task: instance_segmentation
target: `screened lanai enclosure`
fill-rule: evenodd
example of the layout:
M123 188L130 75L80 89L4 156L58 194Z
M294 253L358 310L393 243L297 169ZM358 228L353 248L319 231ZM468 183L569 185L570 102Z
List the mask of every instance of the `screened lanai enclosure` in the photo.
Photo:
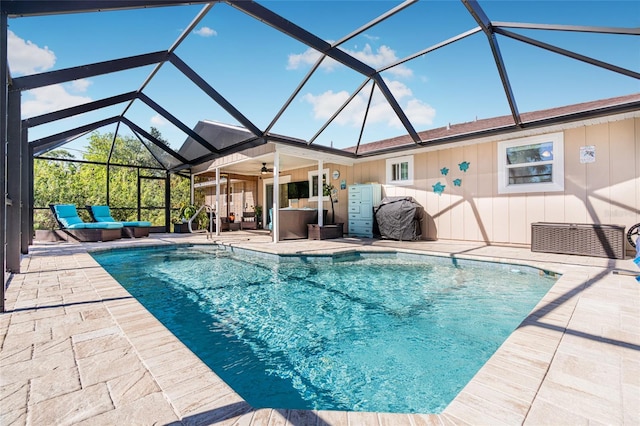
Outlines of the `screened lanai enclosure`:
M168 229L177 194L185 197L193 168L241 151L270 144L351 162L377 155L451 143L476 138L640 109L637 98L607 103L591 102L639 93L640 11L636 1L507 2L466 0L454 1L173 1L169 0L41 1L2 0L0 20L1 43L0 77L2 81L0 133L6 143L0 144L0 181L7 193L0 215L0 230L3 284L10 273L20 273L20 253L27 253L33 237L34 219L45 205L34 205L34 176L44 179L74 175L79 181L74 190L82 195L47 202L107 203L115 210ZM204 119L244 129L231 139L202 132L196 126ZM453 133L447 131L461 123L478 123L489 117L503 117ZM274 165L260 162L245 174L259 176L262 168L272 170ZM560 106L583 103L584 109L563 112ZM556 107L553 117L530 113ZM47 199L63 192L52 187ZM51 174L36 174L40 164ZM130 182L125 197L120 182Z

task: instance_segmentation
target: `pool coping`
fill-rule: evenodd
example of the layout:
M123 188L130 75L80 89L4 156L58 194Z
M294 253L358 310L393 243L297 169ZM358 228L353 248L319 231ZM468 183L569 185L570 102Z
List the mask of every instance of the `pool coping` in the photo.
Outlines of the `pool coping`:
M212 244L203 238L153 239L122 244L82 245L71 246L73 261L80 266L85 284L94 290L116 327L69 336L72 343L94 338L103 339L111 333L125 338L143 368L156 385L172 412L149 409L143 412L170 419L186 424L346 424L414 425L429 424L510 424L562 422L632 423L640 419L629 405L640 392L640 382L628 374L640 372L638 327L623 325L639 318L637 285L632 277L610 273L615 269L632 270L632 262L580 258L585 265L577 265L575 256L534 255L519 247L487 248L481 255L465 249L454 252L446 247L448 243L403 246L398 243L338 241L331 243L270 244L263 241L241 240L235 239L219 239L214 243L275 254L290 253L326 253L330 251L395 251L435 256L526 265L562 274L517 330L512 334L441 414L403 414L265 409L255 410L245 402L97 264L89 254L89 250L127 246L133 247L177 243ZM26 283L28 274L38 272L37 256L56 256L45 249L23 259L25 273L9 286L7 298L16 308L31 303L19 297L20 287ZM604 321L608 328L593 323L594 304L613 289L617 291L612 304L617 304L618 321ZM605 365L611 371L611 384L599 377L595 384L580 375L595 364ZM25 409L15 408L19 418L43 420L44 411L27 402ZM14 355L5 356L11 322L4 319L24 312L19 311L3 314L3 364ZM96 415L85 417L93 422L116 418L118 409L106 410ZM161 403L149 397L154 391L144 395L156 406ZM0 373L0 383L7 389L7 381ZM66 309L65 315L77 313L79 309ZM607 306L607 316L617 307ZM608 390L606 398L602 398L603 389Z

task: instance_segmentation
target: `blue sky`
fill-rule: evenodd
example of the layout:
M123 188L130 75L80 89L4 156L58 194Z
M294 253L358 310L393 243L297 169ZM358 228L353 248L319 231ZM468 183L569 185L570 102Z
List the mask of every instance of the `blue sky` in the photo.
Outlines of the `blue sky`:
M264 129L305 76L317 58L317 53L295 40L223 3L215 5L175 52L258 127ZM204 6L203 5L9 19L9 68L15 77L168 49ZM509 109L485 35L481 32L382 73L385 80L417 131L507 114ZM499 36L498 40L520 112L530 111L640 92L640 83L636 79L611 72ZM476 27L476 23L458 0L419 2L347 42L341 48L376 69ZM640 2L631 1L478 1L491 21L614 27L640 27ZM337 108L365 81L365 77L330 60L325 60L271 131L307 140L314 136ZM336 41L402 2L394 1L267 1L258 2L330 43ZM24 118L138 89L154 67L146 67L30 91L22 96ZM143 92L192 128L201 118L237 125L235 120L170 64L165 64ZM511 31L640 73L640 37L584 33L515 29ZM367 86L319 137L315 143L340 147L356 145L371 86ZM377 91L374 96L362 138L363 143L407 133ZM139 101L125 115L143 128L157 127L176 149L187 137ZM125 103L103 110L30 129L30 141L121 113ZM101 128L102 132L115 131L115 126Z

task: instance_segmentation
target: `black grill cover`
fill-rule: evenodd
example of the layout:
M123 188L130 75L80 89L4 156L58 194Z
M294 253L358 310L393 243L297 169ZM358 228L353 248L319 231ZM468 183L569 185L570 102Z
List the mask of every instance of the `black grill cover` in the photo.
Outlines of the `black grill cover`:
M391 239L403 241L418 240L421 236L421 228L420 224L424 216L424 209L412 197L406 196L400 197L387 197L383 198L380 205L376 208L374 216L377 227L377 231L381 238Z

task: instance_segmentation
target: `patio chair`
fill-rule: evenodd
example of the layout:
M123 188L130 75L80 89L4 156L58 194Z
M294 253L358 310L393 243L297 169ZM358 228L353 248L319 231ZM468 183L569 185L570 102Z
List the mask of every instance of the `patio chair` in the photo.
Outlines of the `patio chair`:
M230 229L230 225L229 218L225 216L221 216L220 219L220 231L229 231ZM212 227L211 225L211 230L215 232L216 228L216 216L214 212L211 219L213 222Z
M124 226L120 223L114 222L96 222L88 223L83 221L79 216L75 205L69 204L50 204L49 206L60 228L56 233L67 242L71 239L81 242L111 241L121 238L121 230Z
M257 229L257 223L256 216L255 212L243 212L242 219L241 217L240 227L242 230L247 229Z
M225 216L221 216L220 219L220 231L230 231L230 222L229 218Z
M113 219L110 212L110 207L105 205L99 205L95 206L87 205L86 207L93 221L96 222L118 223L122 224L121 232L121 236L125 238L133 238L148 237L151 223L147 221L130 221L120 222Z

